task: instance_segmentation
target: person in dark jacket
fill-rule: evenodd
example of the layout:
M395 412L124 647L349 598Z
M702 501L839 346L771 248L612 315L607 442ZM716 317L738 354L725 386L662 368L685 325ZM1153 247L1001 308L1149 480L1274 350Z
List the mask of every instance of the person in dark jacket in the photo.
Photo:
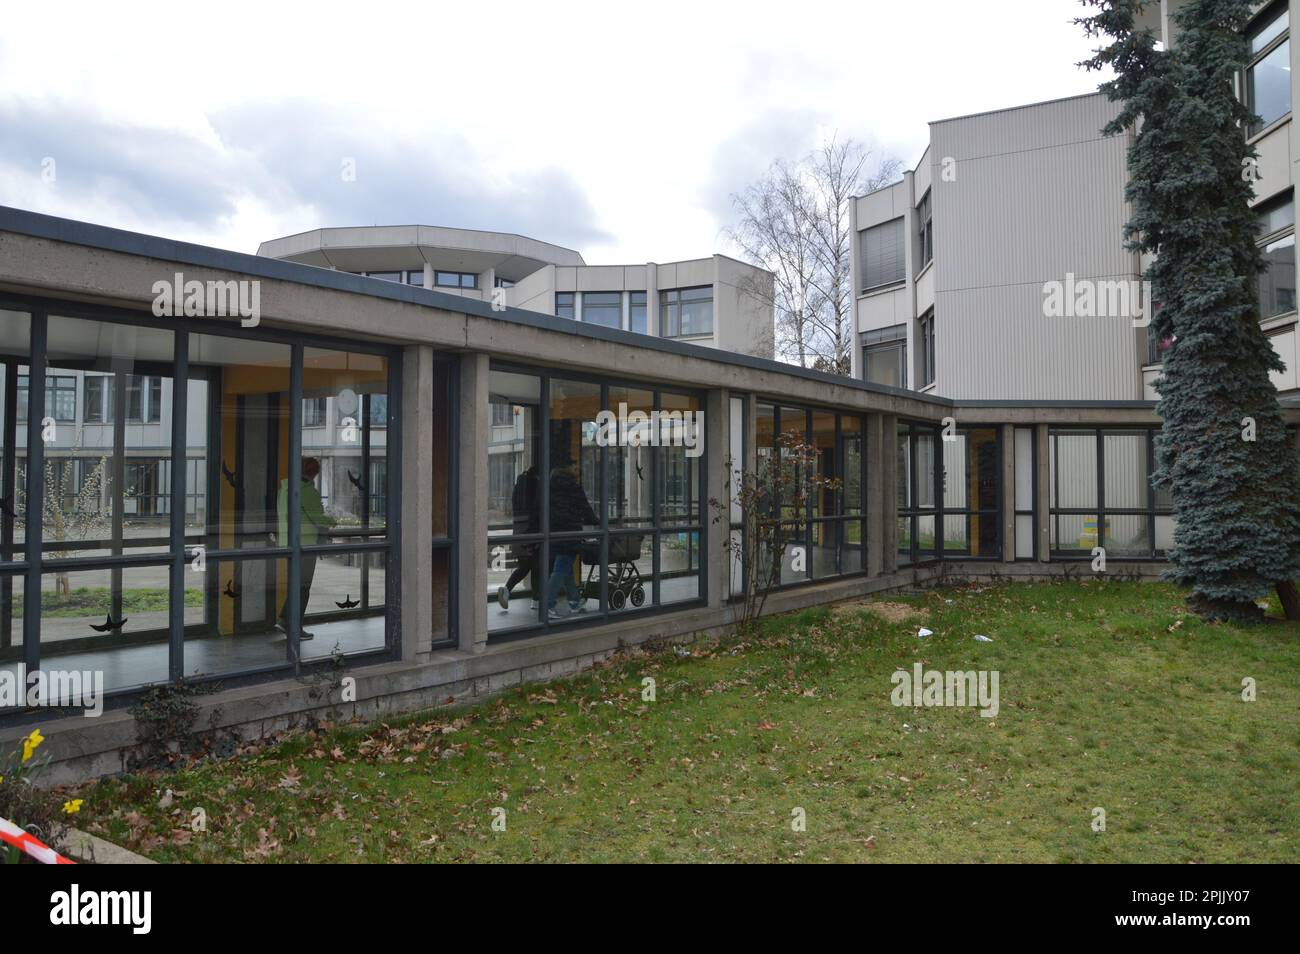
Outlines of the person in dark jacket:
M550 532L555 533L579 531L585 527L599 525L599 519L593 510L578 480L577 466L570 463L552 469L550 480ZM548 612L551 619L561 618L555 608L560 589L564 589L572 612L583 612L585 600L574 578L574 564L581 547L579 539L558 540L552 544L553 564L547 587Z
M512 494L513 532L517 535L540 533L540 490L537 465L533 464L522 472L516 481ZM541 594L542 569L540 563L540 545L536 543L522 543L512 546L516 567L505 584L497 590L497 600L502 609L507 609L513 589L529 574L534 607Z

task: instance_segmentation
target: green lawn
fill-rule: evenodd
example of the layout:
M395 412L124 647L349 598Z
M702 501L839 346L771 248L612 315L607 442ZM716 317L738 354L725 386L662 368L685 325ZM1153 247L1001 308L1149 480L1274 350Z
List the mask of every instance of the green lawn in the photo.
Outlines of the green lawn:
M639 655L565 682L525 688L474 709L428 713L389 724L305 733L232 759L165 776L135 776L86 787L80 825L162 860L381 861L1109 861L1154 862L1295 861L1300 855L1300 809L1295 798L1300 747L1300 626L1274 624L1248 629L1206 624L1183 613L1177 593L1162 584L1089 583L982 585L883 599L920 608L934 637L917 640L917 620L891 622L861 610L813 611L772 620L762 641ZM917 661L932 669L999 670L1001 712L989 720L971 708L893 707L890 674ZM208 832L190 836L188 822L195 807L206 810ZM657 702L642 702L642 678L657 681ZM1257 680L1258 700L1242 701L1242 678ZM1106 809L1106 832L1092 830L1094 806ZM796 807L806 813L806 831L791 830ZM491 827L495 808L506 809L504 832ZM158 805L165 788L174 792L167 808Z

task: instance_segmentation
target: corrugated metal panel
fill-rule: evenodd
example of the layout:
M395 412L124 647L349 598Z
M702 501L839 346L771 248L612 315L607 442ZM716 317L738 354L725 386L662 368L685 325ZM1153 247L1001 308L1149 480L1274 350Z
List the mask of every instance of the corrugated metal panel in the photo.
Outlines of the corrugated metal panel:
M937 123L931 128L934 183L937 381L939 392L955 398L1140 399L1139 336L1125 318L1045 318L1043 284L1067 278L1137 280L1134 257L1123 248L1122 229L1128 215L1123 199L1126 141L1101 136L1100 130L1114 110L1100 95ZM953 158L956 177L946 181L938 164Z

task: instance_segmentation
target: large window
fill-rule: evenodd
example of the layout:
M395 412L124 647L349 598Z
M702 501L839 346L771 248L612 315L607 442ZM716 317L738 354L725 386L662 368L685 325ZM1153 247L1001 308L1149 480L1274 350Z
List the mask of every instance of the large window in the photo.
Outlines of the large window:
M0 526L0 665L103 671L109 692L180 680L273 671L297 672L311 660L393 649L388 621L390 544L386 515L392 498L383 435L366 412L389 391L392 361L388 349L360 350L222 326L210 320L156 322L133 313L107 315L69 303L54 314L0 310L0 399L4 416L0 477L5 505ZM356 407L351 425L307 434L309 409L318 401ZM84 426L39 426L53 412L72 418L79 389ZM17 383L29 369L46 387L28 395L20 415ZM39 500L40 523L27 528L25 500Z
M920 373L921 379L920 386L924 387L934 383L936 375L935 366L935 333L934 312L931 308L919 319L917 336L920 349Z
M1168 496L1156 492L1149 479L1153 464L1153 431L1148 429L1106 429L1054 428L1049 432L1050 456L1050 545L1053 558L1091 558L1094 547L1104 547L1108 559L1153 559L1162 555L1172 538L1173 523Z
M572 292L557 292L555 295L555 313L557 317L573 319L575 316L575 294Z
M930 559L1001 559L1001 433L998 427L961 427L949 432L931 424L900 423L897 432L897 546L899 566Z
M447 271L434 271L434 283L435 287L472 289L477 287L478 275L474 273Z
M1285 196L1261 206L1258 218L1260 248L1268 269L1258 277L1260 318L1265 319L1296 311L1296 261L1294 199L1289 191Z
M664 290L660 292L661 336L669 338L700 336L713 334L713 292L712 285L692 288Z
M611 328L622 328L622 292L583 292L582 297L581 321L585 322Z
M906 330L904 325L898 325L862 333L861 340L863 347L863 379L869 383L901 388L907 388L906 354Z
M918 237L918 256L917 271L924 269L933 258L933 229L931 199L931 192L928 190L916 210Z
M865 565L862 548L865 537L863 419L858 415L819 408L808 408L759 402L755 422L757 470L772 498L760 544L781 550L780 584L785 585L861 572ZM756 562L760 573L766 572L762 559Z
M1291 73L1289 55L1289 16L1286 3L1274 5L1248 34L1251 59L1245 74L1245 105L1258 117L1250 131L1253 135L1291 112Z
M631 291L630 295L629 310L629 330L639 333L648 333L647 318L647 291Z
M512 427L493 427L488 446L489 466L488 625L493 636L569 625L644 609L695 602L705 597L701 560L704 532L703 399L695 393L493 364L488 384L491 405L511 408Z
M860 292L905 281L904 219L900 217L885 223L862 230L859 234L859 256L861 276Z

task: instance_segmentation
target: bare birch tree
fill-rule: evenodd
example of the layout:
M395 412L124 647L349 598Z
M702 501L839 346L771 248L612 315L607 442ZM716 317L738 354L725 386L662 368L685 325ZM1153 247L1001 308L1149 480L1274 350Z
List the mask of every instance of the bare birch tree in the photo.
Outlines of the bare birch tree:
M878 155L859 141L833 136L796 163L777 158L762 178L731 198L738 220L725 232L749 261L770 271L775 276L768 291L756 285L745 291L772 306L775 320L776 355L799 366L849 374L853 339L853 286L851 267L850 203L853 197L877 189L898 177L901 165L897 159Z

